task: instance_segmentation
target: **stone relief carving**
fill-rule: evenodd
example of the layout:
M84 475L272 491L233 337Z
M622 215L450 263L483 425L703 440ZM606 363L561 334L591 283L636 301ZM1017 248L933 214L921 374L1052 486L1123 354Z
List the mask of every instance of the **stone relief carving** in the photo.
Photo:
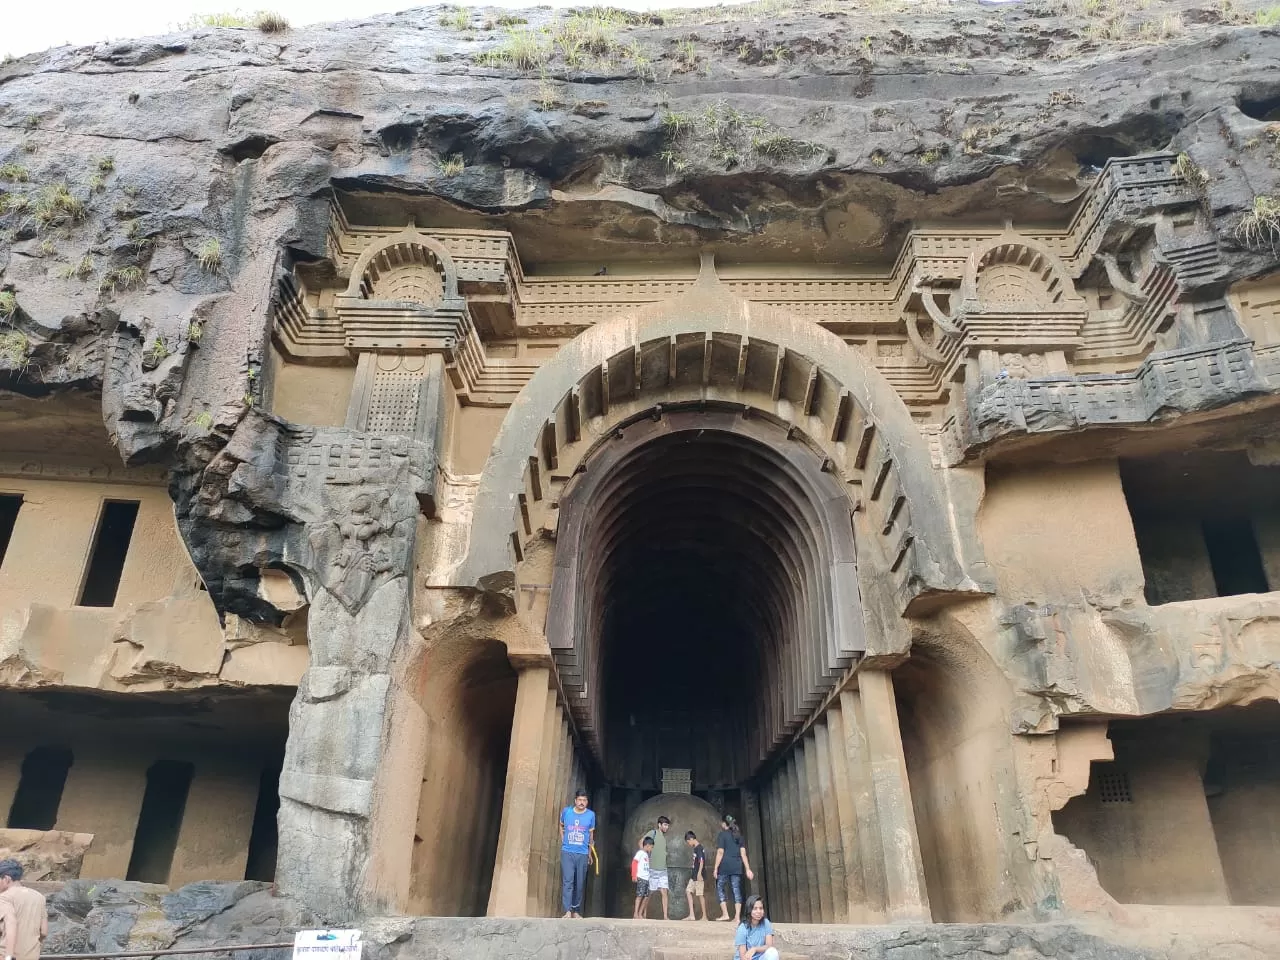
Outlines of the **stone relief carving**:
M396 528L405 520L395 521L391 518L390 495L385 489L357 487L347 495L345 511L312 526L308 537L326 588L350 610L360 607L372 592L396 572Z

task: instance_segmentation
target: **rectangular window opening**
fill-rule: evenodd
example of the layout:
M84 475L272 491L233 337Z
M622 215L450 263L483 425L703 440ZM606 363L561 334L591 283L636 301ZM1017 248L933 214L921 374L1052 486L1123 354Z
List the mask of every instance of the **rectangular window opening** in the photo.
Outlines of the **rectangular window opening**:
M46 831L54 829L68 773L73 761L72 751L64 747L39 747L28 753L22 762L19 782L7 820L7 828Z
M1203 521L1202 529L1215 584L1219 596L1267 592L1269 587L1261 555L1251 520L1247 517Z
M139 501L106 501L103 505L86 574L78 603L80 606L109 607L114 605L139 508Z
M194 769L191 763L162 760L157 762L147 771L147 780L126 879L132 881L164 884L168 882Z
M1280 465L1255 464L1245 450L1193 450L1120 460L1120 474L1142 564L1147 602L1152 605L1280 590Z
M244 879L270 882L275 880L275 869L278 849L277 818L279 807L279 784L282 762L277 760L264 767L260 777L258 797L251 832Z
M8 494L0 494L0 565L3 564L23 499L22 495Z

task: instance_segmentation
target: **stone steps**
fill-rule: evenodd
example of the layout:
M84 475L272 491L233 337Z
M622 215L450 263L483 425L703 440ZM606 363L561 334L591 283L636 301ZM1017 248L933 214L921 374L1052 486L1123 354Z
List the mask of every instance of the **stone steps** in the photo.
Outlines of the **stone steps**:
M733 954L732 943L701 944L696 946L655 946L652 950L652 960L730 960ZM809 960L808 957L795 954L788 950L786 954L786 960Z

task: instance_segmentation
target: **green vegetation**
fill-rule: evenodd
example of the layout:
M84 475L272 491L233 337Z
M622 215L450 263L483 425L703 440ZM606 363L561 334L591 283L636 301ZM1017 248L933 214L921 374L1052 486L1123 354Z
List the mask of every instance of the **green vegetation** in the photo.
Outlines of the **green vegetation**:
M100 173L107 174L113 172L115 168L115 162L113 157L109 156L102 156L96 161L95 166Z
M194 319L189 322L187 334L187 338L190 343L198 344L203 336L203 322L197 319Z
M282 33L288 31L290 25L285 17L277 13L269 11L259 11L254 14L253 25L262 32L267 34Z
M1236 238L1243 244L1250 247L1259 247L1268 246L1274 250L1280 239L1280 197L1261 195L1255 197L1251 208L1242 218L1235 231Z
M163 337L157 335L150 347L145 355L151 366L155 367L170 355L170 351Z
M143 285L145 278L145 273L141 268L135 265L109 270L103 275L99 283L99 292L114 293L118 289L132 289Z
M439 25L446 28L461 31L471 29L472 13L468 8L447 6L442 11L438 18Z
M822 147L812 142L797 139L781 133L771 133L753 135L751 142L753 150L758 154L777 160L785 160L806 157L824 151Z
M652 58L637 41L623 43L619 33L625 28L648 20L642 15L607 7L591 7L577 10L547 26L535 29L521 26L527 22L518 17L499 17L495 23L508 29L496 46L477 55L475 61L483 65L527 72L540 69L559 56L569 68L584 68L594 61L605 66L615 59L633 64L644 79L652 79Z
M540 83L537 94L534 99L534 103L543 111L549 111L565 103L560 96L559 89L556 85L544 78Z
M945 151L939 147L933 147L926 150L918 156L922 164L931 165L937 163L945 156Z
M8 193L0 194L0 215L10 212L22 212L28 209L30 205L30 197L24 194Z
M1187 153L1183 152L1178 155L1172 170L1174 177L1185 183L1198 193L1203 192L1210 182L1209 176Z
M31 202L32 216L41 230L65 223L79 222L87 216L87 210L84 202L73 195L65 182L45 186L38 191Z
M546 64L553 54L552 42L544 33L528 30L510 29L497 46L478 55L476 59L478 63L489 66L525 71L531 71L539 68Z
M94 272L95 264L91 254L85 254L78 262L65 267L59 272L59 276L64 279L74 279L87 280Z
M497 17L495 22L497 26L508 28L529 23L527 19L512 13L503 13Z
M825 147L784 134L774 129L766 118L742 112L722 101L716 101L697 114L667 111L662 120L667 143L659 156L671 169L682 170L695 160L705 159L730 170L753 158L762 158L776 162L804 160L827 151Z
M16 295L11 291L0 291L0 320L7 322L11 321L17 310L17 304Z
M221 271L223 264L220 243L217 238L210 237L205 240L197 250L197 258L202 270L210 274L216 274Z
M1280 26L1280 5L1276 5L1271 7L1258 11L1255 18L1257 25L1264 27Z
M208 433L211 430L214 422L212 414L207 411L202 411L193 418L194 425Z
M17 183L23 183L28 182L29 178L28 170L23 166L13 163L6 163L0 166L0 180Z
M30 338L25 334L19 331L12 331L0 335L0 363L13 367L24 368L29 361L32 351L32 344Z
M256 28L265 33L286 32L289 28L288 20L278 13L260 10L250 13L237 11L197 14L177 25L178 30L192 30L204 28Z
M465 168L465 163L463 157L458 154L453 154L440 162L440 172L443 177L453 177L462 173Z

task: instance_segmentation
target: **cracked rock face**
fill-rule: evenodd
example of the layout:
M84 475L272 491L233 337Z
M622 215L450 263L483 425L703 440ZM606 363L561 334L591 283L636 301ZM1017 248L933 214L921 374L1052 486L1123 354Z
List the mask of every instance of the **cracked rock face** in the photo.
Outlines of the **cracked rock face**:
M600 245L631 245L645 257L656 240L668 255L707 246L742 256L856 263L883 260L917 218L1059 220L1107 158L1166 148L1183 151L1206 173L1205 204L1228 247L1252 198L1277 189L1275 115L1280 98L1274 30L1252 26L1254 4L1160 3L1135 14L1082 17L1048 1L995 8L965 2L936 9L865 11L783 8L771 18L730 10L629 17L579 36L560 14L528 10L513 24L491 9L453 18L434 8L270 35L247 29L218 29L49 51L0 66L0 283L17 298L0 355L6 378L25 392L105 385L104 414L127 461L157 460L176 444L198 447L254 400L271 278L280 256L289 264L322 257L330 190L372 216L389 204L429 222L513 229L521 246L555 241L560 257L589 259ZM1257 273L1272 261L1265 244L1235 244L1224 281ZM567 245L563 228L587 226Z

